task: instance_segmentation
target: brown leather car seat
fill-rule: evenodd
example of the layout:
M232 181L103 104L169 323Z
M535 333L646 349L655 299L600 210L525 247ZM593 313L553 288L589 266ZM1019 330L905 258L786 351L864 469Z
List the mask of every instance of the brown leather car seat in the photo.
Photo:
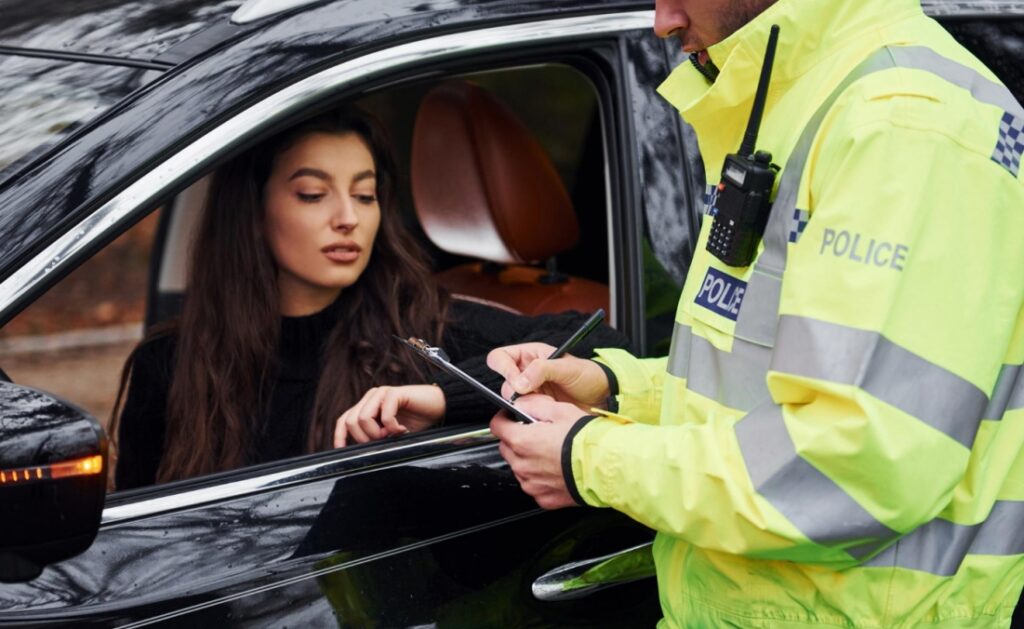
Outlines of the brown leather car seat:
M577 244L580 229L572 203L558 174L542 146L514 113L483 88L464 81L445 82L429 91L420 104L414 128L411 163L411 181L415 208L425 233L441 250L483 261L454 267L438 274L439 282L452 292L504 304L526 314L608 308L609 292L605 285L585 279L562 275L529 265L546 262Z

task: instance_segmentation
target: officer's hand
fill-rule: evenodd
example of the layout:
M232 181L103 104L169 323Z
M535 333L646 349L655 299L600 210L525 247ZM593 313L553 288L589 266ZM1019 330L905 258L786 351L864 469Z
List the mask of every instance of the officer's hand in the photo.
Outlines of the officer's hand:
M544 343L527 343L498 348L488 353L487 365L506 379L501 394L507 399L514 392L522 395L535 392L544 394L558 401L572 403L585 410L594 406L604 408L609 392L609 383L604 371L596 363L569 355L553 360L546 359L556 348Z
M537 419L546 420L542 423L524 424L511 420L502 412L496 415L490 423L491 432L501 440L499 450L512 469L524 492L534 498L541 508L554 509L576 505L565 484L561 464L562 446L567 434L575 423L584 416L577 407L571 404L559 402L547 396L533 394L517 399L516 406Z
M446 412L446 400L443 392L439 387L431 385L408 385L404 386L383 386L370 389L359 402L342 414L337 421L334 436L334 448L342 447L352 442L364 443L412 431L419 431L437 424Z

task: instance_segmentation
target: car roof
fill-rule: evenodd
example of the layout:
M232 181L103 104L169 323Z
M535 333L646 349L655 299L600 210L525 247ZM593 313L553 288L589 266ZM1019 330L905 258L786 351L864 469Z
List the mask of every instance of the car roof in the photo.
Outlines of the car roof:
M438 19L421 21L423 35L428 35L432 24L440 29L452 17L515 15L524 17L553 9L572 12L606 11L624 7L653 8L653 0L259 0L78 0L71 2L64 0L0 0L0 48L14 48L97 57L100 62L103 58L173 65L190 59L230 39L293 20L301 26L303 14L329 15L328 28L343 24L386 24L404 17L435 14Z
M186 61L234 37L292 19L312 10L327 6L334 24L380 23L419 13L437 13L439 26L454 13L478 12L482 15L527 15L552 9L579 12L612 9L616 7L653 8L653 0L373 0L159 0L78 0L71 2L64 0L0 0L0 49L16 48L121 60L131 60L169 66ZM1024 14L1024 0L921 0L927 13L938 16L957 16L1003 14Z
M69 2L65 0L0 0L0 46L128 59L154 60L176 45L213 25L227 22L243 0L130 0L98 0Z

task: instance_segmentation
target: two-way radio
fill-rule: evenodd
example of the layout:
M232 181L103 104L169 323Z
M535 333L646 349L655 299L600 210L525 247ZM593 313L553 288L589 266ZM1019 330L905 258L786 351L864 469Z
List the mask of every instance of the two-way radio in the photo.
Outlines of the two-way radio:
M722 170L713 222L706 247L709 252L729 266L744 267L752 263L764 232L771 209L770 197L779 167L771 163L773 155L755 148L765 106L780 29L774 24L771 31L748 126L738 153L727 155Z

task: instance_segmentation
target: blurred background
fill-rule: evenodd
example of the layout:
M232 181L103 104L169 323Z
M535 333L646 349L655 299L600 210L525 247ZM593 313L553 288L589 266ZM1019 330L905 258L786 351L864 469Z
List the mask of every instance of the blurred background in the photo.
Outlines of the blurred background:
M142 335L150 251L160 212L154 212L65 278L0 330L0 364L15 382L44 389L82 406L107 426L113 408L121 371L126 358Z

